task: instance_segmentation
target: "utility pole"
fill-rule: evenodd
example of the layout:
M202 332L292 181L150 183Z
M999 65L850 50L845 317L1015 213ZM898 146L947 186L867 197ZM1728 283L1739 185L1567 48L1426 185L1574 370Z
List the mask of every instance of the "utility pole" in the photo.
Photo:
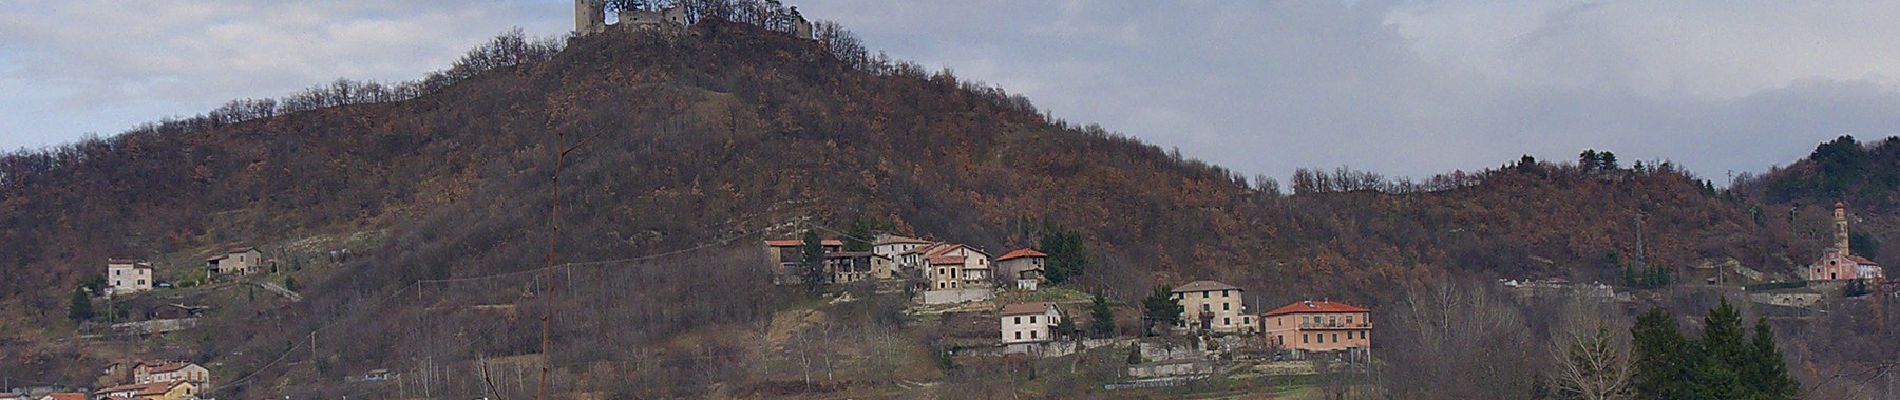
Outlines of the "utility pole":
M596 132L579 140L570 147L565 141L565 131L555 128L556 145L549 148L554 152L554 166L550 178L550 205L548 243L543 279L544 290L541 294L544 308L542 316L542 371L537 383L536 400L545 400L552 363L551 344L551 316L553 312L552 293L552 284L555 278L554 270L559 231L559 189L560 177L567 155L583 146L592 139L599 136L604 130Z

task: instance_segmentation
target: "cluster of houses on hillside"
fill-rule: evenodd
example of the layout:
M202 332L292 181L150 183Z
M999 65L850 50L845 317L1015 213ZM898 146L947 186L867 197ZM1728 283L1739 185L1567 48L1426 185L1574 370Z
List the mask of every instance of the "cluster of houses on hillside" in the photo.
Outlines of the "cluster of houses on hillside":
M995 258L988 252L970 245L885 234L874 239L869 250L847 251L841 240L822 240L820 244L823 253L822 274L827 284L848 284L870 281L902 281L915 291L918 303L941 304L990 300L997 288L1014 288L1022 290L1036 290L1044 280L1045 263L1048 255L1032 248L1018 248ZM801 272L805 243L800 240L769 240L765 242L774 263L774 282L781 284L801 284L807 275Z
M107 261L105 296L125 295L152 290L160 285L155 278L153 264L147 260L124 259L115 259ZM206 277L234 277L260 273L267 264L262 252L254 247L236 247L205 259Z
M103 382L117 382L116 385L94 390L90 393L58 391L49 387L10 393L0 393L0 400L199 400L210 390L211 375L208 369L191 362L170 360L166 361L140 361L129 364L115 363L103 368Z
M1355 360L1370 360L1372 326L1369 309L1326 300L1301 300L1257 314L1248 311L1241 288L1221 282L1202 280L1181 285L1171 289L1171 297L1183 307L1173 328L1177 333L1234 336L1260 336L1267 345L1295 358L1305 358L1323 355ZM1053 302L1025 302L1003 305L997 312L1001 328L999 342L1006 353L1039 353L1036 348L1059 340L1068 333L1055 331L1067 314Z

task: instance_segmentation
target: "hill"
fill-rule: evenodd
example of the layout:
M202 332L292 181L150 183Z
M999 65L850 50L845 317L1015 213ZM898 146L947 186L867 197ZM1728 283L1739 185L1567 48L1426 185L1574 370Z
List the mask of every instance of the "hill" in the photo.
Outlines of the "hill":
M748 25L707 20L680 36L616 31L542 46L505 36L437 79L388 101L350 101L350 85L313 93L308 107L164 124L46 151L0 157L0 287L5 324L0 374L63 381L78 379L113 357L161 354L222 363L221 375L261 381L239 393L274 393L289 381L334 382L361 370L424 359L487 360L518 375L538 353L541 307L556 307L557 364L590 366L646 360L639 375L681 380L654 388L575 386L556 389L668 397L670 388L721 387L729 393L773 393L774 381L755 378L791 371L789 339L772 335L775 315L808 299L767 284L754 240L788 236L801 227L843 227L858 219L886 221L894 230L999 249L1030 244L1044 229L1079 232L1094 254L1090 268L1073 285L1132 301L1156 285L1215 278L1247 287L1254 306L1320 296L1377 304L1396 298L1395 288L1448 277L1564 277L1615 282L1636 253L1637 217L1641 215L1647 262L1677 269L1732 258L1765 270L1785 271L1816 246L1750 198L1718 194L1698 178L1667 164L1602 168L1524 159L1486 171L1449 174L1415 186L1343 169L1330 173L1305 171L1293 194L1098 128L1078 128L1041 114L1020 97L911 64L841 57L836 44L798 39ZM161 280L191 280L201 258L232 245L260 245L287 261L280 273L304 283L306 302L287 303L241 288L200 287L176 296L220 305L198 332L140 346L42 346L77 329L63 318L69 294L113 256L161 260ZM930 354L921 344L895 345L890 305L869 304L828 317L879 328L855 331L868 354ZM307 341L332 351L277 370L282 349ZM560 268L555 282L539 278L543 265L605 261L603 269ZM926 370L870 379L928 379L942 373ZM345 325L347 332L305 339L304 331ZM558 236L550 232L549 205L559 203ZM478 393L481 382L462 379L458 393ZM903 370L901 365L855 365L863 371ZM587 382L587 370L578 367L568 382Z

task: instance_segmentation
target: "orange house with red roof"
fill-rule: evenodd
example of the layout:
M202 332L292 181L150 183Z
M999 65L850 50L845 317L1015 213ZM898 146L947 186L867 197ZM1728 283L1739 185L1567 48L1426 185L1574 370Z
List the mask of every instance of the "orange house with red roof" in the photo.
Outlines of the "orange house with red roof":
M1334 352L1343 351L1357 357L1368 352L1371 346L1370 335L1373 328L1368 309L1337 302L1308 300L1294 303L1262 313L1261 329L1270 343L1289 350L1300 356L1315 352Z

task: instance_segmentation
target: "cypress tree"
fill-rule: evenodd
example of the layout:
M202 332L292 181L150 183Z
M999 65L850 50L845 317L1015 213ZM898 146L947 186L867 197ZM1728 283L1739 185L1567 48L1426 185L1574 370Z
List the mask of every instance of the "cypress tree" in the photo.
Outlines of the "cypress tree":
M1754 327L1754 335L1747 348L1747 363L1743 370L1742 379L1748 384L1756 399L1777 400L1795 399L1799 397L1799 383L1789 375L1783 357L1776 346L1773 332L1763 318L1758 320Z
M1688 368L1691 360L1688 347L1689 342L1680 332L1669 314L1659 308L1653 308L1638 318L1632 329L1635 370L1633 378L1633 387L1637 398L1650 399L1684 399L1691 398L1692 377Z
M69 318L76 322L83 322L92 319L94 313L90 298L84 290L76 288L73 292L69 312Z
M1090 332L1092 336L1099 338L1104 338L1113 336L1116 327L1113 313L1108 304L1104 296L1098 293L1093 296L1091 307L1091 317Z
M828 281L828 277L824 267L824 252L822 240L816 232L808 230L804 234L801 246L800 273L802 282L808 292L815 293L819 292Z
M1741 373L1749 352L1746 341L1746 334L1738 311L1724 297L1716 308L1710 310L1704 320L1706 328L1698 345L1699 353L1694 367L1698 398L1744 399L1748 391Z

